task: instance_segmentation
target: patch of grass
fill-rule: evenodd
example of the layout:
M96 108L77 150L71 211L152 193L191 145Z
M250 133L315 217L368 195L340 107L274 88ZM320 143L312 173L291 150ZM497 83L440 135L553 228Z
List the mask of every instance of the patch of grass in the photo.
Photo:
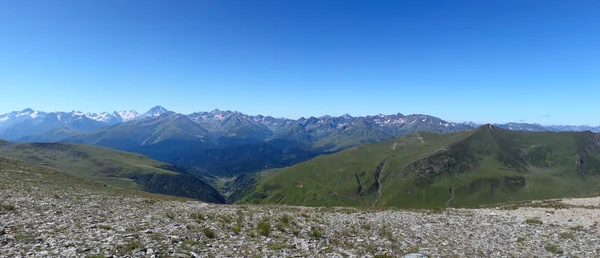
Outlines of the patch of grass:
M268 237L270 233L271 227L270 223L266 221L262 221L258 223L257 227L259 234L264 236Z
M559 236L564 239L572 239L574 238L574 234L571 232L563 232L559 233Z
M195 240L189 239L187 240L185 240L184 243L185 245L194 246L198 246L202 245L202 243Z
M414 247L411 247L404 251L406 252L403 253L407 254L414 253L419 253L420 249L420 248L416 246L412 246Z
M360 227L364 230L368 230L366 231L371 230L371 226L368 224L364 224Z
M0 204L0 211L6 211L6 212L15 210L15 206L14 205L6 204Z
M374 258L391 258L395 257L395 256L385 253L387 254L380 254L374 255Z
M518 237L516 241L518 243L523 243L525 240L526 239L522 237Z
M281 223L285 224L289 224L292 219L290 215L284 214L286 215L281 216L280 221Z
M437 207L435 208L430 209L427 211L427 215L438 214L444 213L446 210L445 208L441 208Z
M89 254L91 255L87 255L84 257L89 258L103 258L107 257L103 254Z
M571 206L565 203L561 202L557 200L542 200L544 201L537 202L533 202L528 205L529 207L546 208L563 209L567 209L571 208Z
M35 235L27 234L18 234L14 237L16 237L16 239L20 240L31 239L35 239L36 236Z
M97 227L104 230L108 230L106 231L111 230L112 230L112 227L105 225L100 225Z
M276 229L281 232L285 232L285 226L284 224L280 222L281 223L277 223L275 226Z
M234 219L230 216L228 215L224 215L220 217L220 221L224 224L230 224L233 220Z
M204 229L203 227L203 232L206 237L211 238L211 239L216 237L216 235L215 231L207 227L205 227Z
M573 231L579 231L583 229L583 226L579 225L575 226L568 228Z
M311 228L310 236L316 239L321 238L324 236L324 233L322 229L318 227L314 226Z
M190 218L195 220L196 222L201 223L206 220L206 218L204 214L198 213L192 213L191 215L190 213Z
M241 231L241 229L243 225L243 220L244 218L242 213L238 213L238 218L237 218L235 227L232 228L233 233L237 235L239 235Z
M293 231L292 229L292 234L297 237L300 235L300 230L298 229L294 229Z
M562 251L558 246L554 245L550 244L552 245L549 245L545 246L545 250L551 253L556 254L561 254L563 253L563 249Z
M144 248L144 245L138 240L130 240L130 241L123 245L118 246L117 249L121 254L128 254L132 252L132 251L136 249L140 249Z
M158 233L153 233L151 236L152 239L156 241L159 241L165 238L166 237L162 234Z
M277 251L283 249L288 248L289 246L287 243L283 242L269 242L271 243L267 243L267 248L271 250Z
M536 224L540 225L544 223L543 222L541 219L537 218L532 218L525 220L525 223L530 224Z
M166 217L172 220L174 220L176 216L175 214L171 212L167 212L166 215Z

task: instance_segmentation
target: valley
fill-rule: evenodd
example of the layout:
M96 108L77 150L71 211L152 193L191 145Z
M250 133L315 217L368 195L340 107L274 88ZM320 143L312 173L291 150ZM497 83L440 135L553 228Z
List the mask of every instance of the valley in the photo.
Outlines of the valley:
M600 182L598 136L591 132L520 131L503 129L523 129L524 124L486 125L473 128L473 124L456 124L426 115L383 115L360 117L350 116L290 119L248 115L233 111L198 112L188 115L179 114L158 106L142 114L133 111L95 114L79 112L65 113L49 113L30 110L5 114L0 133L24 126L33 128L39 133L1 144L0 155L51 167L111 186L188 197L214 203L277 204L312 206L394 207L413 208L472 207L514 201L579 196L599 192L596 184ZM51 117L75 121L91 119L96 123L111 124L98 129L87 130L72 126L73 122L63 123L62 127L47 127L45 132L33 124L42 125Z

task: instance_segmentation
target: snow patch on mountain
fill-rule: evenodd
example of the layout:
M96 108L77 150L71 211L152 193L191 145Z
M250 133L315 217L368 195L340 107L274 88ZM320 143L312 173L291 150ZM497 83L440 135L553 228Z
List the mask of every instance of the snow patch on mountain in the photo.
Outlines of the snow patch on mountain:
M123 111L114 112L119 115L119 116L123 122L126 122L137 119L140 115L137 111L131 110L121 110Z

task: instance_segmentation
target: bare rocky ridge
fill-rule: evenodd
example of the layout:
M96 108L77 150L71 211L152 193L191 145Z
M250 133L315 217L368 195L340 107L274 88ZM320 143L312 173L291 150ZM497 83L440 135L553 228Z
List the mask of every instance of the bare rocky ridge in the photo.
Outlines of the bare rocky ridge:
M551 256L596 257L600 255L598 228L600 217L600 198L588 198L524 203L484 209L452 209L432 211L382 210L346 208L318 208L275 206L251 206L213 205L179 198L108 188L103 185L71 177L58 171L34 166L18 161L0 158L0 256L13 257L25 256L78 257L128 256L144 257L400 257L410 253L433 257L546 257Z

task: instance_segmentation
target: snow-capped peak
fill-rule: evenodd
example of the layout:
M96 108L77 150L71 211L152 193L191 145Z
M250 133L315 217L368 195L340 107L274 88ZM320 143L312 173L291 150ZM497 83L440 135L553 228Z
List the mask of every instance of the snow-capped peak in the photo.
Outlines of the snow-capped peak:
M156 117L169 112L168 110L161 106L156 106L154 107L137 118L140 119L152 117Z
M29 116L35 112L35 111L29 108L23 110L17 114L16 113L16 117L27 116Z
M130 111L124 110L116 112L115 112L121 119L123 122L127 122L135 119L139 117L140 115L139 113L133 110L128 110Z
M85 115L86 117L96 121L107 123L112 120L117 119L115 116L110 114L106 112L102 112L100 113L85 113Z

